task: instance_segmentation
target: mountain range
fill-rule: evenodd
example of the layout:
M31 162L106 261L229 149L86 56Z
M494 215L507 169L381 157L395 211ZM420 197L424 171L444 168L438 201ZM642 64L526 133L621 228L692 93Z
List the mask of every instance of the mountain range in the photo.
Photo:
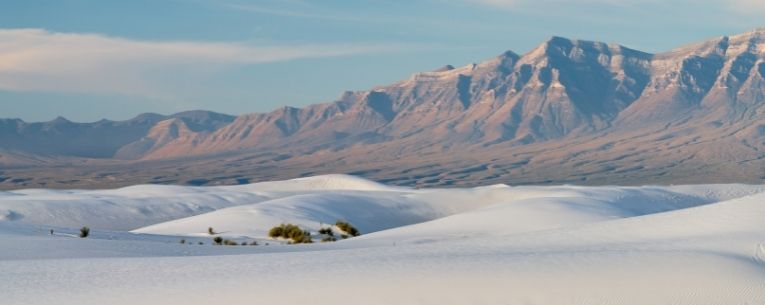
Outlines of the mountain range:
M553 37L522 56L510 51L483 62L455 68L449 65L433 71L418 73L402 81L365 91L345 92L336 101L299 108L283 107L271 112L233 116L205 111L190 111L171 115L143 114L129 120L76 123L60 118L44 123L28 123L18 119L0 119L0 188L41 187L111 187L138 183L231 184L331 173L355 174L392 184L423 186L439 185L526 184L608 184L762 182L765 172L765 29L717 38L654 55L614 44Z

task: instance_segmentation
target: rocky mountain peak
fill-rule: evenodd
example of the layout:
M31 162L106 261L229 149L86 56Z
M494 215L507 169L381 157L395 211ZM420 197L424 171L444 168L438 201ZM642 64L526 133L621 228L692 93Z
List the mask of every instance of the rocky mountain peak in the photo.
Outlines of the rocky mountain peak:
M508 51L482 62L418 73L401 81L367 90L345 92L336 101L299 108L283 107L271 112L231 116L202 111L184 112L168 116L145 114L131 120L118 122L106 121L95 124L76 124L76 128L44 128L45 124L3 120L0 124L0 148L37 153L107 158L115 156L128 159L169 159L181 157L254 152L302 155L322 152L328 156L341 155L345 151L364 151L335 161L344 164L360 161L358 155L377 160L405 159L423 155L432 156L494 155L499 163L517 149L554 146L558 143L588 143L594 137L601 139L604 152L612 150L616 143L630 143L640 138L643 144L651 147L655 141L643 137L649 135L662 139L674 139L680 134L712 135L725 128L732 128L707 143L723 141L732 152L718 152L719 156L745 156L757 160L756 152L765 150L760 126L765 126L765 30L760 29L738 35L719 37L656 54L643 52L615 44L559 37L553 37L523 55ZM737 140L729 140L734 133ZM717 152L717 147L706 148Z

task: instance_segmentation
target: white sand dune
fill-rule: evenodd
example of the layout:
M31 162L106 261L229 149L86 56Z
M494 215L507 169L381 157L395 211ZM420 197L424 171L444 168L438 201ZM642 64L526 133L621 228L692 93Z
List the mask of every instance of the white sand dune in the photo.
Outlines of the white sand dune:
M230 187L186 187L140 186L104 191L63 191L31 190L0 193L0 252L0 284L3 304L502 304L765 304L765 186L709 185L657 187L510 187L502 185L465 189L424 189L391 188L354 177L332 175ZM337 242L303 245L211 246L205 230L211 226L228 239L267 241L266 233L270 226L292 222L312 231L342 218L356 225L365 235ZM83 223L96 228L88 239L70 237ZM181 238L206 245L179 244ZM56 236L49 235L51 224L56 226Z

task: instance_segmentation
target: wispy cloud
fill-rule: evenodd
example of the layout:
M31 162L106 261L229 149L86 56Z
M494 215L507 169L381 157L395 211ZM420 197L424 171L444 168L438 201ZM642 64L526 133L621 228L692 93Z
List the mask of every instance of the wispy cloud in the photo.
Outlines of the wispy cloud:
M517 8L521 6L545 4L595 4L618 5L625 5L630 6L635 5L668 4L672 2L679 5L686 4L690 7L694 5L712 5L743 14L747 14L762 13L765 9L765 1L761 0L678 0L670 1L648 0L464 0L472 3L486 5L501 8Z
M473 3L502 8L515 8L526 5L543 4L592 4L594 3L611 4L639 3L641 1L633 0L465 0ZM647 0L648 3L654 0Z
M366 45L362 44L300 45L254 45L239 43L192 42L183 41L163 42L134 40L97 34L51 32L41 29L0 29L0 89L15 91L109 92L127 94L163 94L162 84L157 80L193 74L203 74L237 65L287 61L299 59L331 57L406 50L417 46L394 44Z
M257 5L249 4L229 3L223 2L217 3L215 3L224 7L236 10L243 11L286 17L304 18L349 21L361 21L365 19L353 16L344 16L328 14L323 14L300 11L296 10L280 9L273 8Z
M372 9L360 11L329 11L318 1L310 3L292 0L270 1L254 4L249 2L245 3L216 0L205 3L213 6L243 12L299 19L306 19L323 20L348 23L353 25L364 24L392 25L397 26L404 25L414 27L429 27L443 30L451 27L472 28L478 30L496 30L496 27L481 21L471 21L452 18L442 18L424 17L412 12L381 13Z

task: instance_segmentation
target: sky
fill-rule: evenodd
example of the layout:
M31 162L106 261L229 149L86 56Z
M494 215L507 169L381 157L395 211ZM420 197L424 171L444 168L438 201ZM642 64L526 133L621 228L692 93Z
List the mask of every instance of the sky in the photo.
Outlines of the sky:
M123 120L145 112L168 114L186 110L201 109L236 115L255 112L266 112L285 105L297 107L334 100L347 90L363 90L405 79L414 73L436 69L447 64L459 66L485 60L509 50L522 54L553 36L610 42L649 52L661 52L686 44L715 37L739 33L764 26L765 1L759 0L356 0L130 0L0 0L0 118L19 118L29 121L48 121L60 115L74 121L89 122L103 119Z

